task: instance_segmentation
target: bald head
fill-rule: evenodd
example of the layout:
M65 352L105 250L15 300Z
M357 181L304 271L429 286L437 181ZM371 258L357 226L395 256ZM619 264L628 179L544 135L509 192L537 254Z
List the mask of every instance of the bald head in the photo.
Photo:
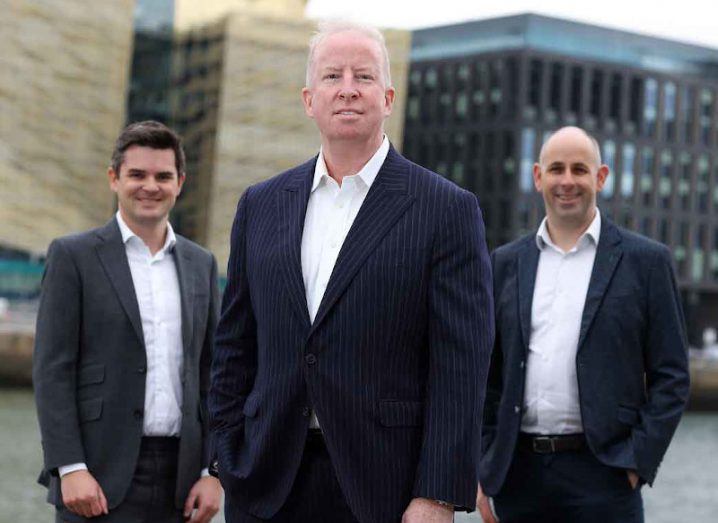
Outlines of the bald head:
M541 148L539 156L539 163L543 169L546 164L547 151L556 147L564 147L568 146L572 147L584 145L588 146L592 151L591 157L596 168L601 167L601 156L599 144L596 139L583 129L575 126L566 126L555 131L546 139Z

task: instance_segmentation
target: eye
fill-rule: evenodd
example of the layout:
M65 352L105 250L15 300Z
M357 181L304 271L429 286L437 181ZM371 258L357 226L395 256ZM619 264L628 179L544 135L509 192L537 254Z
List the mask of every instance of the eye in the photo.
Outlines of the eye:
M328 80L334 80L339 78L339 74L337 73L328 73L324 75L323 79Z
M364 81L372 81L374 80L374 76L370 74L366 73L362 74L357 75L359 80Z

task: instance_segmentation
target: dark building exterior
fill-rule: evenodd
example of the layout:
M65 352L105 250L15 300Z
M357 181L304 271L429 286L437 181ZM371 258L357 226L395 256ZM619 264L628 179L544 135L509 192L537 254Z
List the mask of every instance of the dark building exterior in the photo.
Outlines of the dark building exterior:
M532 168L546 134L564 125L577 125L590 131L600 142L603 160L612 171L599 197L600 210L619 224L667 244L673 252L692 344L699 344L704 327L718 327L718 151L716 137L718 82L718 50L547 17L528 14L414 31L404 135L404 153L410 158L433 169L478 194L484 212L490 249L535 229L543 215L543 201L533 187Z

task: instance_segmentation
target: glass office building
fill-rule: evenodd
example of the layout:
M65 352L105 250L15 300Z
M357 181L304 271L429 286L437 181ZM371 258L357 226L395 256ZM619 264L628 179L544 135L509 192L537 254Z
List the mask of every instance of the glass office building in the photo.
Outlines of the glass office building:
M534 190L531 170L546 134L564 125L577 125L591 132L601 144L602 156L612 173L598 199L602 213L621 225L667 244L673 252L692 342L698 344L704 327L718 327L718 149L716 143L718 80L718 50L532 14L528 14L414 31L404 132L404 153L411 159L433 169L477 194L484 212L491 249L535 229L544 213L542 198Z

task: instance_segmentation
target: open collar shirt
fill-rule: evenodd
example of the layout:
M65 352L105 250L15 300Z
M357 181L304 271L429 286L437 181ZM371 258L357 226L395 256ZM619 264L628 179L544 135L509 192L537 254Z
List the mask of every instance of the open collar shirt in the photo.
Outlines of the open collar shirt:
M545 217L536 233L536 243L540 251L531 312L531 329L527 362L523 411L521 430L528 433L549 435L583 433L576 368L576 355L583 311L600 236L601 222L600 212L596 208L596 215L586 231L582 234L573 248L566 252L554 244L549 234Z

